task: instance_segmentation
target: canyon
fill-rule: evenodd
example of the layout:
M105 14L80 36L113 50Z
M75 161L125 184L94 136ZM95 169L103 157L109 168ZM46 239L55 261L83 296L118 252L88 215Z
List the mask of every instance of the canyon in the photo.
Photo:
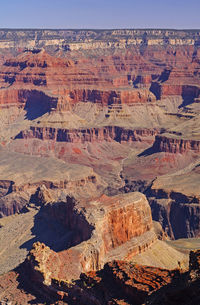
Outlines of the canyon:
M0 270L2 283L0 287L0 299L14 302L9 291L14 291L20 305L24 294L27 303L36 297L42 305L47 297L48 304L141 304L166 304L174 304L172 298L179 299L187 281L188 294L192 293L198 283L199 253L186 251L174 246L173 242L189 238L198 240L200 233L200 166L200 43L199 30L13 30L0 30L0 242ZM179 287L175 293L172 288L175 284ZM5 287L9 281L13 283ZM20 289L16 287L18 281Z

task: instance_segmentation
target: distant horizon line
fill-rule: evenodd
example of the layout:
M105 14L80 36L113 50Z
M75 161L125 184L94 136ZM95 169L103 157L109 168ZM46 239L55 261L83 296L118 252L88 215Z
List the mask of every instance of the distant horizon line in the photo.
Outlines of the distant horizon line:
M68 30L73 31L106 31L123 30L160 30L179 31L200 31L200 28L181 28L183 29L177 28L138 28L11 28L7 27L3 28L0 27L0 30L13 30L18 31L22 30L26 31L33 30L47 30L66 31Z

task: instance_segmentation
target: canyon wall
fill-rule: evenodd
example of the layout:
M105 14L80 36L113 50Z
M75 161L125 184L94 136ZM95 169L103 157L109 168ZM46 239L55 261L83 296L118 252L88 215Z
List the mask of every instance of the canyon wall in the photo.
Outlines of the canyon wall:
M19 48L23 47L32 48L56 46L68 50L86 49L109 48L124 48L130 45L142 45L140 44L149 45L193 45L199 42L199 30L175 30L141 29L133 30L135 29L112 30L38 30L11 30L7 29L5 30L1 29L0 36L1 48Z
M154 137L158 131L156 130L143 129L139 130L127 130L127 129L115 126L106 126L101 128L92 128L76 130L58 129L50 127L30 127L30 130L20 132L16 137L16 139L29 139L52 140L58 142L77 143L94 142L111 141L113 140L121 143L126 142L139 141L143 138L150 136L150 137Z
M156 151L174 153L185 153L189 151L193 151L198 153L200 150L200 140L186 139L180 137L170 136L170 134L166 136L164 135L160 135L156 136L155 141L153 147Z
M47 215L51 216L53 211L54 218L64 222L66 226L66 230L73 230L72 238L80 244L76 246L57 253L44 245L39 243L35 244L28 257L27 261L35 277L43 281L49 285L52 278L57 278L65 280L79 277L81 272L100 269L107 261L111 260L115 257L128 258L147 249L157 238L153 230L151 214L150 208L145 196L139 193L131 193L129 194L110 197L104 196L87 204L83 202L76 202L74 206L74 212L73 220L78 219L78 224L70 218L69 208L70 208L69 202L73 199L68 198L65 204L61 206L67 211L63 214L56 210L59 206L52 206L50 211L47 206ZM87 222L88 229L85 230L83 224ZM79 230L79 226L82 233L75 235ZM121 230L121 224L123 224L123 230ZM90 232L88 235L84 233ZM83 221L80 221L80 216Z
M153 218L161 223L164 229L168 234L172 238L178 239L179 238L198 237L200 233L199 219L200 215L200 209L199 205L200 201L199 192L199 161L185 168L170 175L171 174L164 175L155 179L151 186L146 192L151 206Z

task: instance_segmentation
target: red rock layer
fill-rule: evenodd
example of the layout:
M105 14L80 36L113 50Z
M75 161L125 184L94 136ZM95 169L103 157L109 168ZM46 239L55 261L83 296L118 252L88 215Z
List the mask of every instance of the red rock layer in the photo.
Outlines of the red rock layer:
M168 136L157 135L153 146L155 150L160 152L179 153L184 153L188 151L200 152L200 141L198 140L193 140L187 139L189 140L178 138L170 138L170 135Z
M144 138L149 136L153 138L158 132L156 129L151 130L149 129L143 129L133 130L115 126L107 126L100 128L90 128L77 130L75 129L70 130L68 129L64 129L48 127L30 127L30 130L26 130L21 132L16 138L19 139L32 139L34 138L42 140L53 140L57 142L82 143L87 142L95 142L110 141L114 140L118 142L127 142L140 141Z
M114 103L115 104L128 104L140 103L155 102L155 96L147 89L134 89L128 88L130 89L125 89L122 91L120 91L116 89L112 90L93 89L83 89L65 90L63 95L67 97L69 96L72 104L73 103L84 102L88 101L90 102L102 104L104 106L106 106Z
M169 271L169 270L151 267L136 265L119 260L115 260L106 264L102 270L95 272L89 272L81 275L79 281L67 281L56 278L52 278L50 286L40 284L43 278L38 278L35 273L34 281L30 282L30 275L28 265L24 264L14 272L11 272L7 274L1 275L0 293L2 297L2 302L16 302L23 304L30 302L37 302L37 304L72 304L76 305L83 304L91 305L114 304L126 305L133 304L139 305L146 304L182 305L199 304L200 299L199 295L200 291L199 287L200 269L200 255L199 250L190 252L190 264L189 269L185 272L178 270Z
M60 217L65 224L68 224L73 231L79 233L75 239L81 243L80 236L87 236L88 240L79 244L75 247L70 248L61 252L57 253L44 245L39 243L35 244L28 257L28 263L35 276L40 279L40 282L50 283L52 278L64 279L77 278L81 272L100 269L106 261L111 259L112 255L116 257L127 257L127 255L133 255L143 251L147 245L146 235L149 235L148 240L149 245L157 239L152 230L152 221L150 208L144 195L137 193L129 193L129 194L110 197L104 196L97 200L93 201L86 205L82 203L82 208L77 205L74 206L74 213L73 217L69 218L68 211L69 207L68 203L63 204L63 208L67 210L64 214L59 211L56 212L56 218ZM80 227L82 223L88 224L90 235L84 235L85 229ZM85 220L78 222L78 227L76 221L67 221L72 218ZM51 207L55 214L56 205ZM143 242L146 246L143 249Z
M111 54L94 58L85 58L81 57L75 60L53 57L43 51L37 53L31 52L25 52L14 58L6 60L4 64L1 68L0 79L1 88L5 91L14 88L19 90L23 88L25 90L45 90L55 97L61 96L74 103L85 101L97 102L106 105L113 103L143 103L155 101L155 97L160 98L171 95L182 95L184 99L191 95L196 99L199 95L199 63L198 54L194 46L179 46L173 47L146 46L142 52L140 47L133 47L128 50L118 51L116 55ZM11 96L15 93L5 92L4 95L8 95L8 100L18 100ZM7 103L5 99L3 103Z
M102 233L104 244L105 250L106 252L121 245L135 237L142 236L145 232L150 231L152 227L152 223L150 207L145 200L139 200L138 205L134 204L130 201L128 204L128 197L131 198L130 196L126 196L124 198L119 195L112 198L107 197L103 195L101 199L102 204L107 208L109 204L109 210L106 216L106 220L105 224L102 229ZM127 197L127 202L125 206L121 207L123 201Z

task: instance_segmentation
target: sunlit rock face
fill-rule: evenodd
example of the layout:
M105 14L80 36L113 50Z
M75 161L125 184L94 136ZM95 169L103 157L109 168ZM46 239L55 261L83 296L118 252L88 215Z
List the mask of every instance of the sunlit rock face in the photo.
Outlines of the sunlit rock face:
M70 230L71 234L65 247L75 245L60 252L56 252L41 243L34 244L27 261L33 273L33 276L40 277L46 283L50 283L52 278L66 279L67 280L78 278L81 272L85 272L102 268L105 263L116 258L129 259L138 253L141 253L150 247L157 239L153 227L150 207L144 195L138 192L108 197L104 195L97 199L89 202L77 202L72 198L68 197L66 202L50 204L45 207L46 211L46 217L50 217L56 221L60 221L66 226L66 232Z

